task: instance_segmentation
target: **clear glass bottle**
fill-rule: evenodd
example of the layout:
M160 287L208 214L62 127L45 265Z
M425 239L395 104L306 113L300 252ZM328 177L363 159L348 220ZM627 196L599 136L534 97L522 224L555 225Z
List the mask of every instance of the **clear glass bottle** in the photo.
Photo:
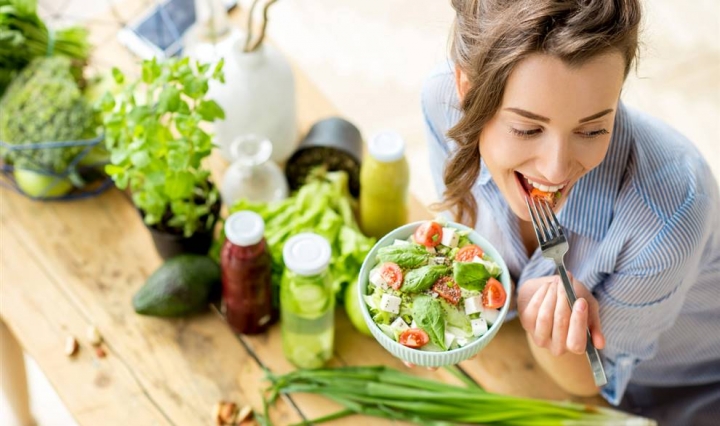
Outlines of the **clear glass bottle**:
M299 368L317 368L322 366L332 357L334 341L334 316L335 298L330 277L327 270L331 255L331 247L325 238L313 233L301 233L290 238L283 247L283 256L285 268L281 284L280 297L281 325L284 354L289 361Z
M222 309L228 323L236 333L255 334L264 332L277 317L277 312L273 310L271 275L271 259L264 237L264 220L257 214L250 211L240 211L229 216L224 225L226 240L222 246L220 258L222 278Z
M408 203L409 169L405 155L405 142L397 132L385 131L376 135L368 141L368 155L363 160L360 172L360 221L362 230L365 234L379 239L394 229L407 223L408 217Z
M284 174L278 165L270 160L273 148L271 143L268 139L255 135L245 135L234 140L231 146L231 151L234 161L223 175L223 183L220 189L222 199L225 206L231 206L240 199L246 199L253 202L270 202L285 199L288 195L288 184Z
M183 55L205 63L215 64L222 59L231 56L233 47L236 42L244 38L244 34L230 23L226 6L222 0L194 0L196 21L183 37Z

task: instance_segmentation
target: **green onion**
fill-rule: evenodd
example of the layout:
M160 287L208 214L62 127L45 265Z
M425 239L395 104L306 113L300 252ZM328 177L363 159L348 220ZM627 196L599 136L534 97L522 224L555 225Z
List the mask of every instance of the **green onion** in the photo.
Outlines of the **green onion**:
M356 414L410 422L425 425L495 424L525 426L586 425L654 425L654 421L637 417L611 409L591 406L569 402L560 402L508 396L490 393L485 391L465 377L466 387L451 385L413 376L382 366L348 367L307 370L299 370L283 375L277 375L267 372L267 376L271 384L267 389L272 403L279 395L306 393L322 395L342 405L344 409L335 413L300 423L294 426L317 424Z

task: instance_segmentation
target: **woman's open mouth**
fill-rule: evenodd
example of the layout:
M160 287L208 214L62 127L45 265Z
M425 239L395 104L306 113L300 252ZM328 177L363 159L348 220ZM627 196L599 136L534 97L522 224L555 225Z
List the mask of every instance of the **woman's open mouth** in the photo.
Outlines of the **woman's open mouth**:
M566 188L568 188L568 184L549 186L532 181L519 172L515 171L516 178L524 196L532 196L538 198L544 198L549 200L553 200L552 205L556 205L565 193Z

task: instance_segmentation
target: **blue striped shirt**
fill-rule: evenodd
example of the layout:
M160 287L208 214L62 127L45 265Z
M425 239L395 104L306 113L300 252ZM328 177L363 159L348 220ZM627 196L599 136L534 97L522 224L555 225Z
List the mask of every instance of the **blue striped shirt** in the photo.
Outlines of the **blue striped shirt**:
M601 393L610 402L618 405L629 382L647 386L680 386L720 381L720 191L707 164L690 141L662 122L626 107L619 103L611 143L604 161L577 182L558 217L567 231L570 249L565 258L566 267L597 297L606 346L601 353L609 380ZM474 228L500 251L518 287L528 279L556 274L554 264L537 250L529 258L521 239L517 219L504 199L486 167L481 164L481 172L472 191L478 204L479 218ZM445 163L455 148L455 142L446 136L447 131L457 123L461 114L456 94L451 64L442 64L429 77L423 89L422 104L426 125L431 171L438 194L442 196L445 187L442 176Z

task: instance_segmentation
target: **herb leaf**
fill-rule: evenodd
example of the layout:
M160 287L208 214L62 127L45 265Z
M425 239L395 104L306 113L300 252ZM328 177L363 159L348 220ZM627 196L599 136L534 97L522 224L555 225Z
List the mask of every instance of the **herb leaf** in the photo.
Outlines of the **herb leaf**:
M407 293L414 292L420 292L428 289L441 277L448 274L450 272L450 268L444 265L429 265L408 271L405 275L400 291Z
M377 258L379 262L392 262L397 264L404 269L416 268L426 263L431 255L424 247L416 244L409 244L405 245L394 245L383 247L378 250Z
M423 295L416 297L413 303L413 316L416 322L428 335L433 343L443 350L447 350L445 343L445 324L442 313L443 311L439 302L435 299L429 296Z
M479 291L483 289L487 280L492 276L483 264L472 262L456 262L453 266L453 277L456 283L461 287L468 290L477 290Z

